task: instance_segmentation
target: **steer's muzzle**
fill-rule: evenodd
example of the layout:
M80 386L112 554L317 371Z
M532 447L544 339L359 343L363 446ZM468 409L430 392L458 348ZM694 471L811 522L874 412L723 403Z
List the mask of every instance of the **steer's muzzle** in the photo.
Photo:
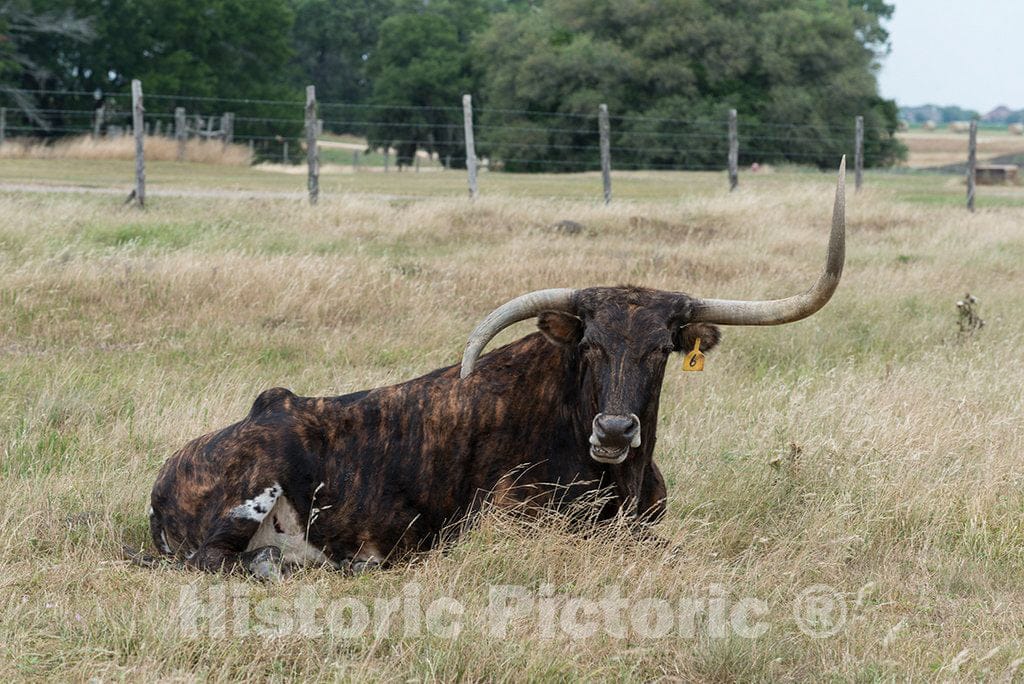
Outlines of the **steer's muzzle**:
M630 448L638 448L641 444L641 431L639 418L634 414L629 415L598 413L593 420L590 440L590 454L593 459L602 463L609 463L616 464L624 461Z

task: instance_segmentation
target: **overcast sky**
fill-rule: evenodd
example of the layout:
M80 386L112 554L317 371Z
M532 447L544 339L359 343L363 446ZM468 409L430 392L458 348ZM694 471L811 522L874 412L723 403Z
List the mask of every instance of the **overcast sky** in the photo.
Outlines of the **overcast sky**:
M883 60L879 78L881 93L901 105L919 105L923 104L958 105L984 113L1003 103L1015 110L1024 106L1024 0L894 0L895 14L888 24L892 47L892 53Z

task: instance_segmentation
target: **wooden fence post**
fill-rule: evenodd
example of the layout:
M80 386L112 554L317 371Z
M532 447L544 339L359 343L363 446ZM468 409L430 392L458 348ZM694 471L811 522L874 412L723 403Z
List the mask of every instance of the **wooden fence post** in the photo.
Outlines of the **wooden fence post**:
M133 120L133 130L135 141L135 202L140 208L144 207L145 197L144 131L144 111L142 85L140 80L133 78L131 85Z
M230 112L226 112L222 115L221 122L221 126L222 142L225 147L233 143L233 133L234 113Z
M354 150L352 154L353 173L357 172L359 168L360 164L360 154L359 150Z
M390 149L388 144L386 144L383 149L383 169L386 174L389 170Z
M314 205L318 202L319 186L319 159L317 141L318 128L316 94L314 85L309 85L306 89L305 121L307 142L308 186L310 204Z
M105 115L105 105L101 104L94 112L93 131L93 138L97 139L100 137Z
M603 184L604 203L607 205L611 202L611 181L610 134L610 126L607 104L600 104L599 109L598 116L600 143L600 156Z
M4 145L6 134L6 107L0 107L0 145Z
M855 120L855 191L860 192L863 180L863 154L864 132L864 120L863 116L857 116Z
M975 194L977 155L976 156L977 136L977 120L972 119L970 123L967 168L967 209L973 213L975 209Z
M738 138L737 111L730 108L728 118L728 170L730 191L736 190L738 184Z
M288 141L284 139L282 150L282 164L288 164L289 159L288 150Z
M175 137L177 144L177 153L176 157L179 162L185 159L187 139L187 125L186 112L184 107L175 107Z
M471 199L475 199L478 193L477 180L477 161L475 153L475 148L473 132L472 99L470 94L464 94L462 99L464 116L464 126L466 157L466 164L468 176L469 195Z

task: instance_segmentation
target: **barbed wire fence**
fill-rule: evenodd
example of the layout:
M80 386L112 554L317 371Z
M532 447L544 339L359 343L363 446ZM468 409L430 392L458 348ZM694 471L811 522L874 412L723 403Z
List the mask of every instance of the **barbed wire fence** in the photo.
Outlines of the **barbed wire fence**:
M177 161L186 161L188 141L218 142L223 145L247 145L251 159L289 164L307 161L309 201L317 202L321 159L326 153L331 164L351 165L351 171L466 170L468 196L478 196L478 172L601 172L604 202L612 201L613 173L635 171L726 171L730 190L740 185L740 168L754 172L773 164L831 167L842 153L851 157L855 189L862 188L864 167L907 173L967 173L970 206L973 210L974 156L965 151L964 168L906 170L893 166L893 148L878 143L891 137L889 129L866 126L861 115L840 126L761 121L731 109L726 117L685 118L617 115L602 104L590 114L474 107L468 94L460 106L421 106L318 102L312 85L303 100L252 99L143 93L139 82L137 94L57 90L23 91L40 106L28 112L0 99L0 145L14 138L51 140L77 136L105 139L132 136L136 137L136 203L144 203L145 138L169 138L177 141ZM975 149L977 127L971 126L967 148Z
M303 124L301 101L247 99L153 94L145 93L145 135L174 138L182 133L189 139L219 140L228 144L243 140L252 147L278 145L287 140L296 140ZM33 138L48 138L72 135L88 135L98 138L116 138L133 134L132 93L106 93L100 96L89 91L23 91L48 104L28 112L8 106L0 107L5 115L5 128L0 134L0 140L17 136ZM259 115L245 115L246 108L259 110Z

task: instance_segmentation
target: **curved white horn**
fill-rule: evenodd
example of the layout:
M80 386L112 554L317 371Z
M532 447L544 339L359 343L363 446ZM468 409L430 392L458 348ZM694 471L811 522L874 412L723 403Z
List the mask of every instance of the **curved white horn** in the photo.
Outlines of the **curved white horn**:
M813 286L804 293L783 299L762 301L699 299L693 300L694 312L691 322L705 322L726 325L777 325L797 321L813 314L828 302L838 285L843 269L845 253L845 171L846 159L844 155L840 164L833 211L832 225L825 268Z
M472 332L467 342L462 360L460 377L465 379L473 370L477 359L483 349L500 331L516 322L533 317L544 311L563 311L568 312L572 310L572 301L575 290L567 288L559 288L534 291L520 296L504 304L490 313Z

